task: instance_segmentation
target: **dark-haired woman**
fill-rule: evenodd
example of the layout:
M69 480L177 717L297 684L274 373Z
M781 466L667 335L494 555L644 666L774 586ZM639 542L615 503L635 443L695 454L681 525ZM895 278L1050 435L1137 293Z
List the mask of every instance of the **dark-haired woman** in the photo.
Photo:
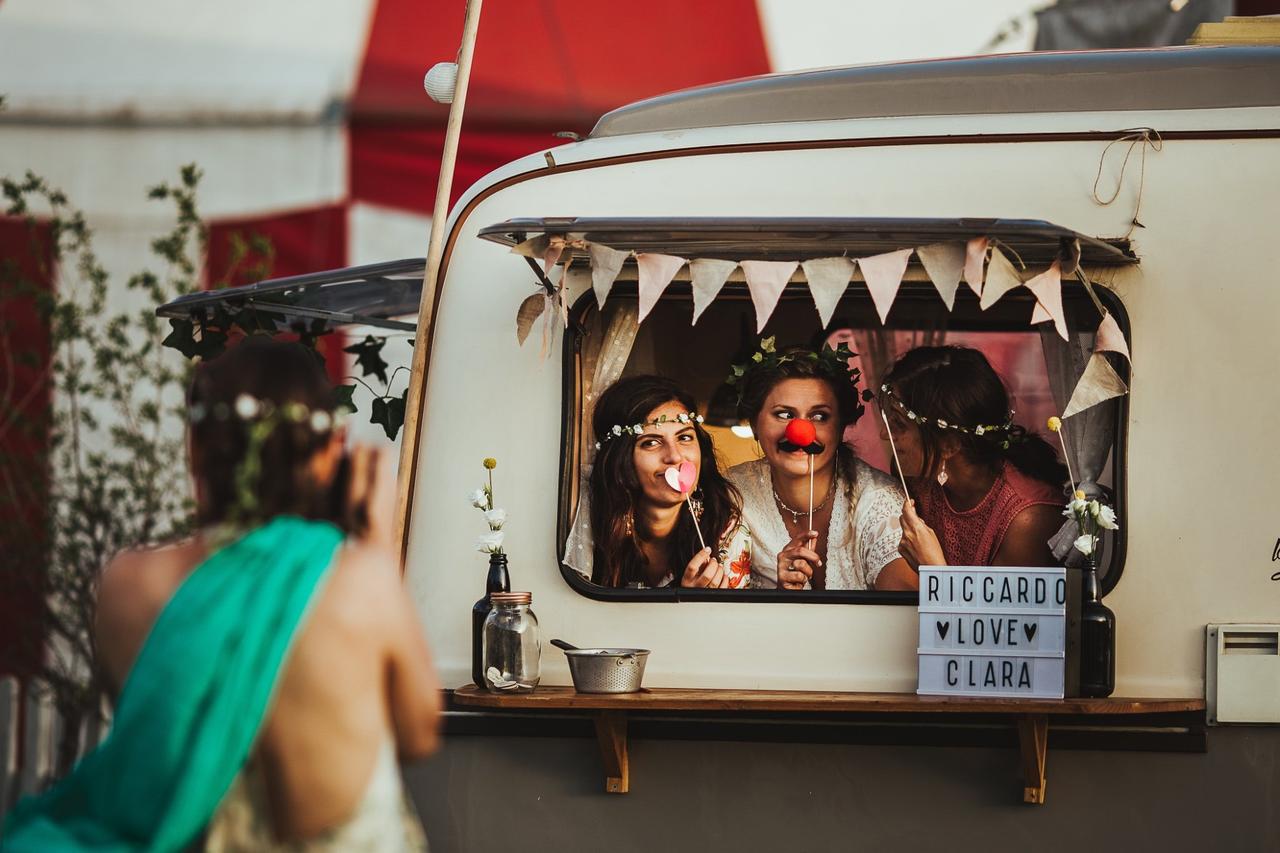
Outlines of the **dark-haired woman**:
M674 583L686 587L744 589L750 580L749 540L740 523L740 498L718 469L711 437L704 430L693 399L672 381L656 376L635 376L620 380L600 395L592 421L598 448L590 479L590 515L593 550L591 577L595 584L611 587L665 587ZM690 502L668 482L667 471L688 461L696 471Z
M438 684L415 611L404 589L386 529L392 514L393 481L371 452L357 452L344 464L343 431L335 421L331 386L311 353L296 345L251 338L197 368L190 394L190 449L201 532L172 546L122 553L105 569L99 590L96 636L100 667L117 698L110 736L52 791L13 810L0 844L5 850L256 850L423 849L423 836L403 797L397 757L423 757L435 750L440 705Z
M911 481L916 500L905 503L902 519L902 554L914 565L998 565L1043 566L1056 564L1047 542L1061 526L1067 472L1048 443L1014 423L1006 388L981 351L958 346L921 347L905 353L884 377L880 396L904 474Z
M764 458L733 467L728 476L742 495L744 517L753 537L752 586L783 589L918 590L918 576L899 554L898 518L904 497L892 478L861 461L842 440L845 428L856 421L864 409L857 396L856 378L847 365L848 351L792 349L777 353L767 338L757 358L747 364L739 377L742 415L748 418ZM786 428L795 419L805 419L813 425L820 451L811 455L785 441ZM809 525L810 458L813 466L813 515Z

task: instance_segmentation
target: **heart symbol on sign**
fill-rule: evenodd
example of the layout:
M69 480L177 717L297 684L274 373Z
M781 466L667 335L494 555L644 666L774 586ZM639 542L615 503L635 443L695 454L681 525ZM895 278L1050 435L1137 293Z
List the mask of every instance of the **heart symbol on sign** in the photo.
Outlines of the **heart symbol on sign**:
M684 461L678 466L669 467L664 473L665 480L672 489L682 494L691 492L696 479L696 467L690 461Z
M943 622L937 622L936 625L940 638L945 639L949 629L949 623Z
M1037 623L1024 623L1024 632L1029 643L1033 639L1038 627Z

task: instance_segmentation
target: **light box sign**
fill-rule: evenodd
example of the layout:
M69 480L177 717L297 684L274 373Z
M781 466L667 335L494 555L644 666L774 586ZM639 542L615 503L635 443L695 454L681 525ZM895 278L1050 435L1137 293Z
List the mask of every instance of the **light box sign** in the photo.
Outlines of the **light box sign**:
M935 695L1062 698L1064 689L1066 572L1064 568L964 567L925 567L920 568L919 638L918 643L918 694Z

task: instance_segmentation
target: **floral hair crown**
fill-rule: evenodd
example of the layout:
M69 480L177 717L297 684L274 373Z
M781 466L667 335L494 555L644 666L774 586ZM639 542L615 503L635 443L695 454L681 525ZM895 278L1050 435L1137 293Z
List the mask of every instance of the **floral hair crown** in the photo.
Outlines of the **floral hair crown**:
M808 361L814 363L818 373L840 382L845 382L856 387L862 372L858 369L849 367L848 360L856 356L843 341L834 349L825 344L818 353L811 350L800 350L778 353L776 347L776 335L760 340L760 348L747 363L733 365L731 374L726 381L729 385L737 387L740 405L746 385L746 377L759 371L775 371L788 362ZM865 391L862 398L869 399Z
M1007 435L1000 439L1002 446L1007 449L1011 440L1017 442L1021 437L1014 428L1013 419L1014 413L1011 409L1004 424L978 424L971 427L952 423L940 418L931 418L925 415L921 415L912 410L902 401L888 384L884 383L880 387L882 400L888 400L907 418L919 426L935 427L941 430L952 430L980 437L990 436L994 440L1002 433Z
M596 449L600 449L602 444L625 435L638 436L644 432L645 427L658 425L669 422L677 422L683 424L702 424L704 420L703 416L694 411L680 413L671 418L664 414L651 421L637 423L630 425L614 425L606 431L601 441L595 443Z
M208 419L226 422L234 419L248 423L274 421L278 415L284 420L297 424L305 424L316 434L327 433L344 418L346 410L340 407L337 411L319 408L312 409L299 402L286 403L278 409L271 400L259 400L245 392L236 397L233 405L221 402L210 405L194 402L189 409L189 419L192 424L198 424Z

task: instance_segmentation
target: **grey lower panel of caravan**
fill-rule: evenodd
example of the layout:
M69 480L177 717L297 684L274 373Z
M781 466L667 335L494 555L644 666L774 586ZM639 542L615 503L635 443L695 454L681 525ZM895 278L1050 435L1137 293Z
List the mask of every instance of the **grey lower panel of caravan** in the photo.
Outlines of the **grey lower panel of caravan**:
M599 759L593 737L450 735L437 757L406 769L406 779L435 851L662 851L1003 851L1158 850L1275 851L1280 830L1280 727L1213 728L1207 753L1147 752L1056 748L1051 732L1047 802L1042 807L1021 804L1016 751L1010 746L887 746L801 742L696 741L634 738L631 793L611 796L602 790Z

